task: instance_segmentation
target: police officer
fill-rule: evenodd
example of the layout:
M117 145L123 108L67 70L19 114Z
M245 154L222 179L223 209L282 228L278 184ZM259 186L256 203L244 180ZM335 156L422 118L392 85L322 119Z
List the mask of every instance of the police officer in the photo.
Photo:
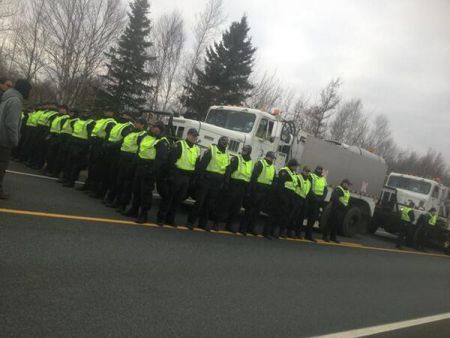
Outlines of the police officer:
M294 207L292 212L291 221L292 226L290 230L290 237L301 239L302 238L303 222L306 217L307 213L307 204L308 196L310 192L311 188L311 183L308 178L310 174L310 170L306 165L300 174L297 175L298 181L298 185L296 191L296 196L294 200Z
M408 205L401 208L400 211L400 218L398 236L396 244L396 247L400 249L402 246L402 244L406 244L407 234L409 229L411 225L414 221L415 220L414 209L414 204L411 200Z
M149 134L143 137L139 145L137 153L137 165L133 183L133 193L132 202L130 207L125 214L128 216L137 216L136 223L145 223L148 219L148 212L151 210L153 193L155 182L160 174L160 171L168 159L169 151L169 142L163 135L165 127L162 121L158 121L151 126Z
M65 105L58 105L58 115L53 120L51 124L48 139L48 147L46 157L46 165L44 173L48 176L54 175L60 144L60 137L63 126L66 120L70 118L70 115L68 114L69 108Z
M120 151L123 140L126 136L134 130L134 125L131 118L128 114L124 113L116 119L118 123L113 126L105 143L103 148L104 154L102 166L103 164L105 171L101 176L99 195L105 194L103 203L108 204L113 202L116 196L116 187L118 168L118 164L120 156Z
M264 159L260 159L254 166L247 193L244 204L245 208L244 218L240 226L240 233L250 233L254 235L258 235L255 228L258 217L261 211L265 209L270 198L271 188L276 172L275 165L274 167L275 156L274 152L270 151L266 153L266 154ZM266 222L263 233L268 238L270 238L271 230L271 224Z
M59 144L57 156L55 161L53 165L53 170L51 173L52 177L58 178L58 182L64 182L68 180L68 174L69 170L64 170L70 165L69 158L69 149L70 141L72 137L73 129L74 124L79 120L79 112L75 109L70 109L68 112L69 118L65 120L62 126L61 131L59 137ZM61 171L63 173L63 177L59 178Z
M321 166L317 166L314 172L308 177L311 182L311 192L308 197L308 215L306 232L305 239L316 242L312 235L313 229L315 223L319 217L320 209L323 205L325 199L327 195L327 181L323 174L323 169Z
M145 119L141 117L136 120L135 126L135 130L128 134L124 139L121 147L120 156L118 167L119 167L116 185L116 198L113 203L108 206L118 209L116 210L121 213L125 211L126 207L130 202L132 190L133 180L135 173L137 157L137 152L141 141L147 133L146 131L147 123Z
M193 230L194 224L199 217L199 227L207 231L211 231L208 222L210 218L216 223L217 221L217 210L215 210L219 194L224 185L226 169L230 162L230 156L227 150L229 139L225 136L221 136L218 141L217 145L213 144L209 148L203 155L198 166L196 181L197 179L196 201L188 217L188 227Z
M48 142L48 137L51 123L58 115L57 107L55 103L48 104L45 112L40 115L37 121L37 131L35 143L35 150L33 154L32 167L34 169L41 169L45 162L47 152Z
M96 120L94 128L93 128L90 140L89 160L88 167L88 175L85 184L79 189L81 190L88 191L88 194L93 197L102 197L106 191L100 192L100 182L109 168L104 166L105 161L104 158L104 148L106 140L109 138L111 130L117 123L114 117L115 114L112 108L106 108L106 109L102 117Z
M296 171L299 164L296 159L290 159L285 167L281 168L275 181L273 191L276 199L272 205L270 215L272 226L272 237L278 238L278 236L285 237L288 229L292 209L295 207L296 193L298 186L298 177Z
M67 175L66 173L67 181L62 185L66 187L73 187L76 181L79 177L80 171L86 167L87 163L87 157L89 145L89 138L95 123L93 119L91 119L89 111L84 111L81 115L80 119L74 123L72 136L70 140L68 161L69 165Z
M420 216L418 221L417 238L416 246L418 250L425 251L425 245L429 235L433 227L437 225L438 216L436 208L432 207L426 214Z
M166 224L177 227L175 219L179 205L187 198L189 189L192 186L195 170L200 158L200 148L197 146L198 132L194 127L188 130L186 140L177 141L169 156L169 193L167 197L162 199L158 210L157 223L160 225Z
M337 238L337 230L339 226L343 221L349 205L350 199L350 194L349 187L351 184L348 179L344 179L339 186L336 187L333 191L330 199L331 211L325 226L323 230L322 239L326 242L332 241L336 243L340 242Z
M44 113L44 105L37 105L36 110L31 113L28 118L26 124L28 128L27 137L24 143L24 147L23 151L21 155L21 160L24 161L27 166L32 167L32 161L34 154L37 138L38 131L37 130L37 123L39 119L40 115Z
M235 232L233 224L239 215L246 192L251 178L253 167L253 162L251 158L252 147L248 145L243 146L241 154L238 155L232 158L229 165L226 170L225 177L225 185L223 191L223 199L221 198L216 207L218 211L219 222L220 221L225 218L226 224L226 230L234 233ZM246 236L246 231L241 233Z

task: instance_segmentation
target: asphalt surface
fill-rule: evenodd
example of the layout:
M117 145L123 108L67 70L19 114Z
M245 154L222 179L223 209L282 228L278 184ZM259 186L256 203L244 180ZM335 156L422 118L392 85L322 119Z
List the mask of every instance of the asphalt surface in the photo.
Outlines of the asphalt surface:
M390 250L393 240L387 236L362 236L341 246L282 240L270 241L261 238L160 227L149 224L145 226L136 225L80 192L62 187L54 181L8 173L5 186L13 194L9 201L0 201L0 336L135 336L226 337L230 336L291 337L320 335L450 312L450 257L435 255L411 254ZM420 336L448 337L448 320L410 328L406 335L423 330ZM13 163L12 170L27 172L23 166ZM89 216L97 219L75 219L65 215ZM20 214L21 210L40 212L45 214ZM114 219L118 222L107 222L105 218Z

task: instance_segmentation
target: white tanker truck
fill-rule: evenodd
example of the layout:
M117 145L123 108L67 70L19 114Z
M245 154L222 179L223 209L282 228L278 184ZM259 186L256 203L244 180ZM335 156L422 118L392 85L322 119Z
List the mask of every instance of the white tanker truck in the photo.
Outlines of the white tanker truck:
M279 169L290 159L295 157L302 166L306 165L313 170L317 165L323 166L329 186L327 200L329 199L333 188L339 184L344 177L351 180L353 184L351 193L350 207L346 215L341 231L344 236L352 236L359 232L364 232L374 214L376 202L383 186L387 171L387 165L382 158L361 148L321 139L314 137L296 129L292 121L282 120L281 116L254 109L230 106L212 106L208 111L205 121L192 120L181 117L174 117L172 123L172 132L176 138L185 138L189 128L196 128L199 132L199 146L204 149L217 142L221 136L227 136L230 141L228 150L233 154L239 153L244 145L251 145L253 149L252 155L255 160L263 157L267 151L274 151L277 156L276 165Z

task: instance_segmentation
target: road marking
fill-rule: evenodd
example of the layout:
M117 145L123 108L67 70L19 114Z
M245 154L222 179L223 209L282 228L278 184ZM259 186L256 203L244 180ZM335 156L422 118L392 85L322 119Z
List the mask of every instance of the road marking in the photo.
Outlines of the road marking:
M114 224L119 224L157 228L169 228L175 230L180 230L184 231L189 230L186 226L182 226L174 227L167 225L160 226L154 223L149 222L141 224L131 221L120 219L107 218L84 216L64 214L43 212L4 208L0 208L0 213L42 217L60 219L77 220L89 222L96 222ZM400 250L396 249L382 248L362 245L357 243L345 242L336 243L317 240L317 244L322 245L342 247L352 248L356 249L373 250L387 252L421 255L424 256L429 256L450 258L450 256L442 254L427 253L421 252ZM221 230L217 231L212 230L211 233L232 236L244 236L239 233L233 233ZM295 242L312 243L305 239L280 238L280 240L292 241ZM192 231L205 232L205 230L198 228L194 228ZM254 237L264 238L260 235L259 235Z
M411 320L402 321L394 323L380 325L364 328L346 331L325 335L320 336L316 336L316 338L339 338L362 337L377 334L388 332L411 327L430 323L443 320L450 319L450 312L447 313L424 317Z
M10 170L6 170L7 173L32 177L39 178L47 179L48 180L57 181L58 179L58 178L42 175L33 174L29 173L22 172ZM75 183L79 184L83 184L85 182L81 181L76 181Z

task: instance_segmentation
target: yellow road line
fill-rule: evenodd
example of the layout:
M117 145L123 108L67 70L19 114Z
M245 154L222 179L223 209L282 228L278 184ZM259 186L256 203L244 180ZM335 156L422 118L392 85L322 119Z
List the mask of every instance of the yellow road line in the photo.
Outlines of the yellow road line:
M190 230L184 226L179 226L176 228L166 225L160 226L154 223L146 222L148 223L139 224L133 221L130 221L118 219L94 217L73 215L54 213L41 212L6 208L0 208L0 213L42 217L59 219L76 220L91 222L96 222L114 224L119 224L148 227L153 228L167 228L185 231ZM336 243L317 240L317 244L322 245L344 247L357 249L374 250L378 251L411 254L425 256L429 256L450 258L450 256L442 254L428 253L413 251L406 251L402 250L376 247L368 246L356 243L346 242ZM243 236L242 234L236 233L236 234L225 231L211 231L211 233L232 236ZM284 239L280 238L280 240L284 240L298 242L311 243L310 241L303 239L296 239L288 238ZM197 231L204 232L203 229L195 228L192 230ZM263 237L259 235L256 237Z

